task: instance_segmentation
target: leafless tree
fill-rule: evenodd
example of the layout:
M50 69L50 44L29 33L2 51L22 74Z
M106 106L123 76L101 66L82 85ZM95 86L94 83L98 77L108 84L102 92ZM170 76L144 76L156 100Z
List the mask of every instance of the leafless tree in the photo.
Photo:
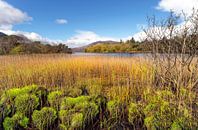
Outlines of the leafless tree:
M189 82L195 79L191 78L195 78L193 74L197 72L198 61L197 63L198 45L198 11L194 10L190 16L183 13L179 15L175 15L172 11L167 19L159 21L156 20L155 16L148 18L148 25L147 29L144 29L145 34L147 39L151 46L152 54L156 68L160 68L156 72L158 81L157 83L161 82L161 86L172 86L174 90L181 86L187 86L190 84L183 81L186 77L185 73L191 73L192 75L189 79L185 79ZM198 80L191 85L193 89L198 84ZM192 68L192 61L194 66Z
M161 89L168 89L175 93L177 98L178 106L178 110L184 105L181 97L181 87L191 92L196 94L196 97L198 97L198 38L198 10L193 9L192 14L188 15L184 13L177 15L171 12L168 18L163 20L157 21L155 16L148 18L148 27L143 31L146 35L146 40L152 52L152 57L154 65L155 70L155 74L154 81L155 87L159 87ZM197 101L191 101L189 96L189 103L186 103L185 106L189 108L194 115L195 119L198 115L197 114L198 105L194 103L198 101L198 98L192 99Z

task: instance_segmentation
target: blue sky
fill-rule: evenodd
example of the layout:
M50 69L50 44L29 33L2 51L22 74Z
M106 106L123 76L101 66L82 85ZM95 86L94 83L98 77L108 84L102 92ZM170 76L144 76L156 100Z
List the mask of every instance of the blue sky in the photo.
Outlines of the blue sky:
M111 40L125 39L141 31L139 26L145 25L147 16L155 15L160 18L164 17L168 15L168 11L173 8L176 11L180 9L185 9L185 4L184 7L181 5L178 6L174 1L179 3L179 0L0 0L0 12L2 8L4 13L0 14L0 26L0 30L5 30L9 32L14 32L23 33L28 35L28 33L34 33L33 37L38 37L41 39L49 40L53 41L70 42L69 44L82 45L86 44L95 40ZM21 12L16 13L12 12L18 20L13 20L10 18L6 21L1 20L4 17L6 17L11 14L7 11L6 13L6 8L3 8L3 4L7 6L11 6L11 8L16 9ZM191 1L197 4L197 0L189 0ZM188 0L181 0L187 3ZM80 41L79 37L82 37L82 41ZM76 41L74 40L77 39L76 43L71 43ZM18 19L19 16L22 19ZM25 15L23 17L20 15Z
M87 30L95 32L100 35L112 37L116 37L120 38L125 37L131 35L136 32L139 31L137 27L138 24L145 24L146 16L154 14L163 15L163 13L161 13L155 9L159 1L155 0L143 0L139 1L135 0L25 0L27 1L21 0L8 0L8 2L18 8L28 13L29 16L33 17L33 20L31 21L31 25L25 24L21 24L14 27L17 31L19 29L25 31L33 31L38 33L45 37L52 39L61 39L63 40L71 37L76 30ZM55 23L55 19L66 19L69 23L64 25L59 25Z

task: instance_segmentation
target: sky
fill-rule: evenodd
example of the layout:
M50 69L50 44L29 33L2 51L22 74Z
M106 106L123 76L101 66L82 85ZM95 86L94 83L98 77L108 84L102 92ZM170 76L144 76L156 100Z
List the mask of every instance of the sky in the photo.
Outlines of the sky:
M139 40L139 35L141 31L141 27L146 26L146 20L147 16L155 15L159 18L163 18L168 16L171 9L176 13L178 13L182 10L188 14L194 8L198 8L198 0L0 0L0 32L3 32L9 35L14 34L21 34L27 37L32 40L36 41L40 41L52 43L58 43L60 42L66 44L70 47L76 47L86 45L93 42L100 41L110 40L119 41L120 39L125 40L129 39L133 37L137 40Z

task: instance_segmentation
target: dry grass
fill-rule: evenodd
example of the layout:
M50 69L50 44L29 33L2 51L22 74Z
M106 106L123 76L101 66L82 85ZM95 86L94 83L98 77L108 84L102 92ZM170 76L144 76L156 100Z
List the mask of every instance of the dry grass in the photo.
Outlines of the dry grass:
M114 88L116 92L113 94L121 94L125 92L119 89L123 88L128 90L132 87L136 89L141 89L150 85L153 79L152 74L152 68L151 64L148 60L141 58L114 57L92 56L88 57L82 56L72 56L61 54L57 55L37 55L9 56L0 56L0 81L1 91L9 88L35 84L50 88L60 88L65 89L69 87L75 87L81 82L88 84L95 82L96 84L105 88L104 91L109 94L109 98L113 96L107 92ZM117 89L116 86L120 86L122 88ZM126 91L125 95L126 94L131 91Z

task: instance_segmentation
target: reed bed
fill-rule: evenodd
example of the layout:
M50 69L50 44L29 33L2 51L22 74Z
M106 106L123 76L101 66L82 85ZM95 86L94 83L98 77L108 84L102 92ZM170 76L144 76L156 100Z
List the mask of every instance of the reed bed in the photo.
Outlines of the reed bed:
M35 84L52 89L59 88L63 89L71 87L75 87L80 82L88 83L97 82L97 84L108 88L114 86L122 86L127 87L138 86L145 87L151 84L153 79L152 75L152 67L150 61L142 58L113 57L93 56L89 57L81 56L72 56L60 54L60 55L30 55L16 56L4 56L0 57L0 82L1 90L3 90L14 87L24 86L32 84Z
M63 92L67 96L82 99L78 96L86 95L93 97L105 97L100 103L103 102L97 116L90 118L89 123L92 122L89 129L145 129L194 129L198 128L197 121L198 123L197 104L197 92L182 86L179 88L179 92L175 93L169 85L165 86L159 86L156 82L156 77L155 70L157 69L149 57L119 57L97 56L76 56L61 54L52 54L48 55L29 55L7 56L0 56L0 95L4 95L5 92L13 88L20 88L24 86L32 85L34 84L47 89L50 92ZM64 98L62 103L55 107L58 112L62 109L60 106L65 106ZM84 116L76 112L77 120ZM80 126L76 127L79 128L88 129L88 127ZM66 123L61 128L63 127L67 130ZM60 127L58 122L57 125L51 127ZM46 127L42 127L42 129L48 129L47 125ZM61 117L61 121L65 118ZM191 75L186 73L186 76ZM65 99L66 101L71 99Z

